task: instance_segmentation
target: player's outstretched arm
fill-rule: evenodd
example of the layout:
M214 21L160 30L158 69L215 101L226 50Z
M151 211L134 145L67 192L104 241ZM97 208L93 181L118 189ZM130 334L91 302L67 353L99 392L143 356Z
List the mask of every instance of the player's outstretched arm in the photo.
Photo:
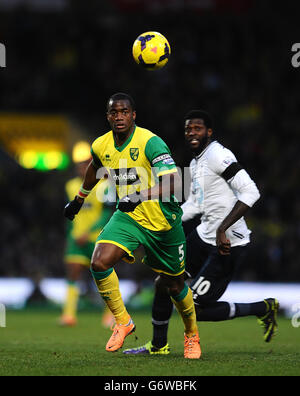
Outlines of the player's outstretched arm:
M102 177L97 177L98 171L99 173L99 168L95 167L94 163L92 160L87 168L82 186L84 190L90 191L95 187L98 182Z
M93 164L92 160L87 168L82 186L73 201L69 202L64 209L64 216L72 221L79 212L84 202L84 200L99 181L97 177L97 170Z

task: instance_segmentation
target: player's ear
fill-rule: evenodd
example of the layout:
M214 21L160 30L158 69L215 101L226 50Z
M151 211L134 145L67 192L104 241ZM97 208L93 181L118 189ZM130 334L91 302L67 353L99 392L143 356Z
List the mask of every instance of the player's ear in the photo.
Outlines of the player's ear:
M210 127L208 130L208 137L211 137L213 135L213 131Z
M136 111L133 111L133 120L136 120Z

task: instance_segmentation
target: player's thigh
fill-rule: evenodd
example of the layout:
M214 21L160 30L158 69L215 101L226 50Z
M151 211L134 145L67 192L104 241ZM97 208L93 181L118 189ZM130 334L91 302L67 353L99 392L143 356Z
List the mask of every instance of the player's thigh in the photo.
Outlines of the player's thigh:
M200 305L203 305L217 301L225 292L234 275L234 265L232 256L228 256L220 255L216 250L214 254L210 254L202 268L190 284L193 294L195 302Z
M193 278L197 275L205 263L207 259L213 248L213 246L207 244L202 241L198 234L197 230L193 230L186 238L186 270L190 277Z
M94 263L105 260L107 262L110 257L115 261L117 259L126 261L132 264L135 260L133 253L138 247L140 244L140 231L133 220L127 215L118 211L114 213L114 214L108 223L107 223L97 239L92 261Z
M161 280L161 284L162 286L161 291L166 290L167 291L169 295L174 296L179 295L183 289L185 284L185 279L183 274L177 276L173 276L162 273L160 276Z
M128 254L121 248L113 244L107 243L103 243L101 244L97 244L95 247L91 262L91 264L93 271L100 272L106 271L111 268L115 266L118 262L124 259Z

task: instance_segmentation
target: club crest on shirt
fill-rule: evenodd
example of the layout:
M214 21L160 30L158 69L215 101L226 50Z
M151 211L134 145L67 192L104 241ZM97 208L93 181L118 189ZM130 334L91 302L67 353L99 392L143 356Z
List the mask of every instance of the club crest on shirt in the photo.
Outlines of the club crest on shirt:
M130 156L133 161L136 161L138 159L139 155L139 148L130 148Z

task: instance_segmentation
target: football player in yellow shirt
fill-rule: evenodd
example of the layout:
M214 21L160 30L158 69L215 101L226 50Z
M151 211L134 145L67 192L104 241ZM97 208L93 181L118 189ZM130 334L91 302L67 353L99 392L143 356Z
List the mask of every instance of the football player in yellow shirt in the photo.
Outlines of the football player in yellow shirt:
M148 130L137 126L135 122L136 118L135 104L131 97L122 93L112 95L107 104L107 118L112 130L97 139L92 145L93 159L87 169L83 184L77 196L65 207L65 216L72 220L79 211L94 187L105 173L114 181L118 195L118 203L117 210L98 237L91 264L91 271L100 294L115 317L116 323L113 333L106 346L107 351L112 352L121 348L125 338L135 330L135 325L123 302L119 288L119 281L114 269L115 264L122 260L134 261L133 253L141 244L144 248L146 255L143 261L159 274L184 322L185 334L184 357L190 359L199 359L201 352L194 303L191 291L184 281L186 243L181 221L182 211L174 195L175 183L181 183L176 166L169 149L163 140Z
M96 197L96 188L85 201L81 212L72 223L68 223L66 246L64 260L66 265L67 279L67 291L62 314L59 323L63 326L73 326L77 324L77 311L80 292L78 282L82 278L82 273L87 267L89 268L96 240L101 230L108 221L112 214L112 207L104 203L104 195L109 187L106 180L98 186ZM85 173L91 159L89 143L81 142L74 146L73 153L73 161L75 164L77 176L73 178L66 183L65 192L69 201L75 196L82 184ZM108 327L108 321L113 322L110 314L105 310L102 320L105 327Z

